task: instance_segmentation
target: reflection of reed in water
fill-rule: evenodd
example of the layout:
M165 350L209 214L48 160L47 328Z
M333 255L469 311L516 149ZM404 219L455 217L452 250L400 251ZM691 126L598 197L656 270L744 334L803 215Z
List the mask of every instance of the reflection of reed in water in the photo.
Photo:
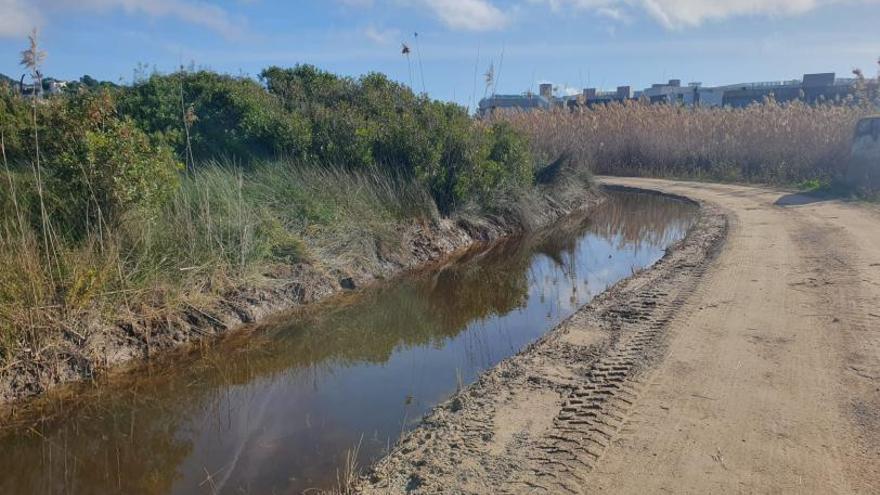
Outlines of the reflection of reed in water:
M178 467L192 450L192 442L174 434L181 422L179 402L174 403L137 398L136 392L88 408L86 414L70 414L61 426L37 424L28 432L0 437L4 447L0 450L0 493L8 494L25 493L79 493L88 494L121 493L163 494L171 491Z
M694 206L682 201L674 200L657 195L622 192L616 192L609 195L609 199L591 212L589 231L607 240L619 239L619 248L628 245L637 246L664 247L691 227L694 221Z
M249 411L250 405L237 403L229 391L243 384L281 385L282 394L254 388L258 400L319 390L323 377L355 365L385 363L398 350L421 346L439 347L478 323L525 307L531 287L561 274L571 279L576 277L580 243L587 232L623 247L663 247L691 226L693 206L655 196L613 193L605 204L582 216L571 217L550 228L519 239L513 239L438 270L420 273L392 285L352 295L350 304L320 305L291 318L286 324L237 333L195 356L166 361L174 366L155 365L156 372L121 377L115 384L79 394L76 404L65 403L43 412L56 419L37 426L35 433L17 432L1 440L6 448L0 450L0 493L56 493L70 489L85 493L168 493L177 479L182 465L195 447L204 424L187 429L187 424L207 411L220 422L240 420L234 410ZM301 476L317 475L328 465L337 465L350 444L343 427L308 427L308 442L323 445L328 453L339 446L339 458L314 459L292 468ZM536 254L548 258L552 272L535 273ZM482 352L489 342L473 342L474 353ZM473 339L487 338L480 331ZM225 473L213 473L220 480ZM243 440L250 438L244 429Z
M357 304L330 310L290 324L275 331L274 346L282 340L286 356L297 356L297 365L330 361L335 365L351 365L366 362L385 362L396 349L425 345L440 346L444 341L457 336L473 322L507 314L525 305L530 285L529 272L535 253L539 252L558 262L561 267L571 263L576 249L578 237L586 226L581 220L556 230L545 232L500 244L487 252L477 253L465 260L432 272L420 274L401 283L366 294Z
M437 347L467 329L474 322L509 313L525 305L529 287L530 269L535 253L542 253L562 267L570 264L586 222L582 218L566 221L554 228L520 239L514 239L439 270L419 274L399 283L353 296L354 303L310 308L283 325L236 334L194 358L168 357L173 366L157 365L159 372L125 376L99 390L84 390L73 403L60 403L42 413L53 418L30 433L12 434L2 440L8 448L0 452L0 469L7 473L0 482L1 493L44 493L64 491L61 487L88 486L86 493L128 492L147 493L168 493L175 481L178 467L194 448L187 435L179 435L179 427L203 408L222 408L225 389L258 381L294 380L309 388L320 387L319 376L340 368L367 363L385 363L397 349L428 345Z

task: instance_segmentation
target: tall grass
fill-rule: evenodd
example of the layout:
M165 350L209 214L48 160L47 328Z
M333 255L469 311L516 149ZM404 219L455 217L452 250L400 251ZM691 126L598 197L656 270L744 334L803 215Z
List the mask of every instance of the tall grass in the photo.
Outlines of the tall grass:
M503 114L499 118L506 119L530 137L533 148L548 157L565 157L602 174L692 177L718 180L794 184L810 180L831 181L845 171L855 122L873 110L866 105L832 104L809 105L801 102L783 104L771 100L744 108L694 108L672 105L653 105L640 102L617 103L583 110Z
M264 163L244 170L227 163L211 163L183 177L179 190L159 208L126 210L117 223L72 239L56 238L52 265L46 263L41 235L42 227L33 177L24 170L0 169L0 273L0 370L22 352L38 353L46 335L63 330L78 339L85 339L96 318L105 321L156 316L189 304L197 305L246 283L256 284L267 266L277 263L289 264L309 259L331 264L355 253L382 236L393 236L401 224L419 218L430 221L437 215L428 191L412 181L390 177L375 170L349 171L333 167L315 167L286 163Z

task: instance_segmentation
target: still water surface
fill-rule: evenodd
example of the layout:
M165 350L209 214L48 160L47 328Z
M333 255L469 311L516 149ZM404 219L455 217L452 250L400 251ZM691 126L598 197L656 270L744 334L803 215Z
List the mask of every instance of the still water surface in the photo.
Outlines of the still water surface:
M695 206L652 195L613 192L610 201L582 218L570 218L548 230L471 254L445 267L413 274L378 288L339 298L238 334L211 348L174 361L174 365L159 364L76 393L77 400L53 400L44 421L0 435L0 493L149 493L300 493L310 488L333 488L348 452L359 444L358 462L363 466L381 455L405 430L414 426L425 412L482 372L541 336L610 285L659 259L670 244L682 238L695 219Z

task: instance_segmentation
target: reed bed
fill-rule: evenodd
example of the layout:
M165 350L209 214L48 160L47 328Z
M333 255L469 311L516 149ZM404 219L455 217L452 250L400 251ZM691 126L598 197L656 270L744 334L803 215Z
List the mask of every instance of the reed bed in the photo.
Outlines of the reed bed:
M65 227L50 219L45 242L41 223L33 218L37 213L33 181L27 171L0 170L0 190L0 372L19 358L44 354L45 336L65 332L70 338L84 340L89 331L100 330L100 323L157 316L214 300L235 287L258 285L262 272L274 264L289 265L304 261L332 265L365 250L364 245L395 235L401 225L434 219L438 213L426 189L410 180L394 178L376 169L353 171L331 166L312 166L283 162L270 162L242 169L227 163L209 163L182 177L181 184L169 200L156 209L135 209L125 212L119 220L72 240L60 234Z
M877 110L868 105L856 105L851 102L809 105L802 102L780 103L770 100L744 108L709 108L635 102L617 103L586 109L500 114L496 117L507 121L529 136L533 150L550 159L562 157L587 167L598 174L697 178L710 180L755 182L792 185L810 181L826 184L841 176L846 167L855 123L860 118Z

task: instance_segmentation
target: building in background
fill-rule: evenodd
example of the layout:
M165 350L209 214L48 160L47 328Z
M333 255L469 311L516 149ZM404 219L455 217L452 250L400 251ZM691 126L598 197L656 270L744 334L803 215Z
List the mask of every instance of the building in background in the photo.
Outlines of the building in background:
M491 115L493 112L501 110L517 110L521 111L544 110L550 109L552 104L551 100L541 95L537 95L530 93L526 93L519 95L495 95L482 99L479 103L478 113L483 116Z
M838 101L855 94L856 80L851 78L837 78L834 73L804 74L801 80L744 83L712 87L706 87L696 81L683 86L681 80L675 79L653 85L640 91L633 91L632 86L618 86L615 91L602 91L596 88L587 88L579 95L556 97L552 84L540 84L538 96L528 93L521 95L494 95L481 101L479 107L479 114L486 115L498 109L527 111L557 107L568 108L586 107L630 100L639 100L659 104L675 104L687 106L730 107L743 107L772 98L779 102L800 100L811 104L824 101Z
M548 83L544 83L539 85L539 95L549 100L553 100L553 85Z
M686 87L682 87L681 80L676 79L672 79L665 83L654 84L650 87L645 89L641 92L641 97L652 103L678 103L693 104L697 99L695 95L699 83L694 83L690 84Z
M744 107L752 103L772 98L779 102L787 102L797 100L801 100L811 104L823 101L837 101L854 94L855 90L855 79L847 78L837 79L834 73L821 73L817 74L805 74L802 80L797 80L777 82L751 83L728 86L724 93L723 106Z
M53 79L48 81L48 84L44 84L45 88L47 85L46 92L51 95L61 94L67 89L68 85L68 81L55 80Z

